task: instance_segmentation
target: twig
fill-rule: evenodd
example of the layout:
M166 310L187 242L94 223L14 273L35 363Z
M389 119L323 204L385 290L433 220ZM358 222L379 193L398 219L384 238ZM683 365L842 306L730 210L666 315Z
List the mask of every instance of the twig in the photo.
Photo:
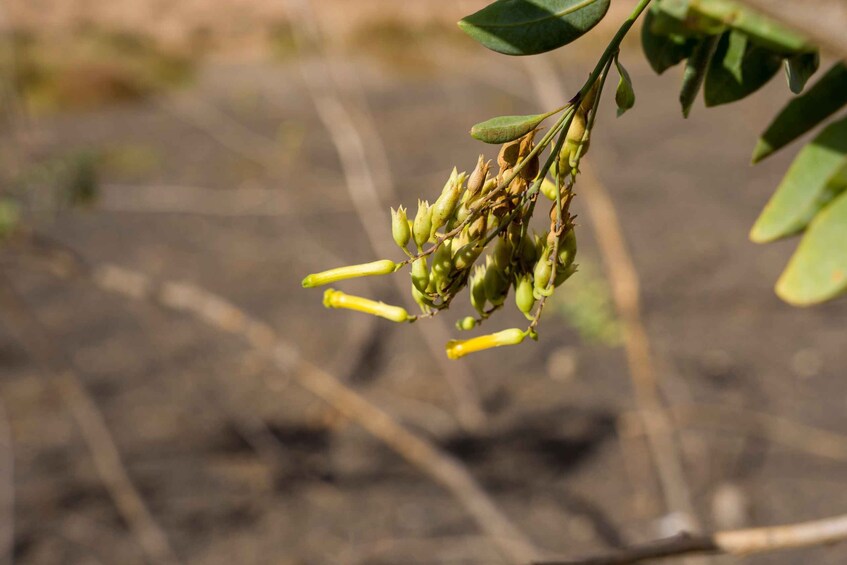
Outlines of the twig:
M652 560L700 554L718 554L742 556L827 545L847 540L847 515L786 525L719 532L710 535L694 536L683 534L670 538L628 548L598 556L572 560L536 561L535 565L627 565Z
M70 360L54 345L55 341L17 294L5 273L0 271L0 303L8 322L8 327L51 383L58 388L88 447L98 473L118 511L152 564L178 564L179 560L170 546L166 536L156 522L132 481L123 463L119 452L101 412L72 368Z
M641 319L639 293L639 279L625 244L613 203L605 189L587 164L582 164L577 184L585 189L578 192L588 206L589 215L610 280L614 302L621 320L626 354L637 403L668 510L683 514L689 527L695 530L699 528L693 508L682 461L668 416L665 412L659 392L648 338ZM567 98L557 80L555 70L541 58L535 58L528 63L529 74L543 107L554 107Z
M14 564L15 523L15 470L13 440L8 414L4 401L0 398L0 564L10 565Z
M281 373L322 399L344 416L356 423L449 491L475 520L484 534L494 540L503 553L518 563L539 558L540 552L501 511L459 460L445 453L426 439L409 430L381 409L316 365L301 359L292 345L280 339L269 325L254 318L225 299L193 284L178 282L156 283L144 274L112 265L102 265L89 268L76 256L65 252L56 258L54 249L53 273L60 276L83 274L100 289L138 300L148 300L172 310L188 313L212 327L241 337L258 351L267 355Z
M321 120L329 133L339 155L347 184L348 192L374 252L384 258L397 252L387 230L390 223L379 193L377 178L384 180L384 187L394 199L393 183L382 151L376 151L379 158L373 159L365 147L381 149L382 143L372 123L365 127L358 127L350 110L345 106L344 97L330 71L328 60L319 47L324 41L308 0L287 0L296 44L300 53L314 53L315 57L308 63L301 63L302 73ZM457 416L461 424L469 430L481 430L486 420L486 416L481 406L472 375L465 365L451 362L446 358L443 348L449 337L449 331L441 319L433 319L424 324L417 324L432 355L452 389L458 405ZM392 277L400 296L408 296L409 283L398 277ZM367 112L360 112L361 117L367 118Z

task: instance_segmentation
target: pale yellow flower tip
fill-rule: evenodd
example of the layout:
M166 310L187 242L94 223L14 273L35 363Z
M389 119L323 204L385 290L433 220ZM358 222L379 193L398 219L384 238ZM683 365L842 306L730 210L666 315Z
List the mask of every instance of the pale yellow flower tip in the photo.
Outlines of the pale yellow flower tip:
M446 352L449 359L458 359L468 354L492 348L508 345L514 345L519 344L523 341L527 334L524 330L517 328L512 328L491 334L476 337L466 340L450 340L446 346Z
M349 309L374 315L396 322L406 322L410 317L406 310L401 307L394 306L361 297L345 294L344 292L332 289L327 289L324 294L323 305L328 308L340 308Z
M381 260L363 264L341 267L309 275L303 279L302 284L303 288L309 288L319 286L346 279L367 276L381 275L393 273L399 266L392 261L388 260Z

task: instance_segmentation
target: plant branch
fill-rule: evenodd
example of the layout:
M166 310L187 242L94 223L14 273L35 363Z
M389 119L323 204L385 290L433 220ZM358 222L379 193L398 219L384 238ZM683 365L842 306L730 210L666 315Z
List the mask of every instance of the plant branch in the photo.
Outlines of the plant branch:
M641 545L637 545L601 555L579 559L544 561L536 561L534 565L629 565L647 561L692 555L716 554L742 556L826 545L847 540L847 514L829 518L785 525L718 532L710 535L694 536L685 534Z

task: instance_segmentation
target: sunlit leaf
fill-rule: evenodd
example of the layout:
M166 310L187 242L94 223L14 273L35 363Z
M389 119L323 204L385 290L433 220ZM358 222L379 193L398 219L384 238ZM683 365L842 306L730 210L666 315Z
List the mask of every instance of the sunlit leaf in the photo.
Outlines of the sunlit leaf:
M724 34L721 39L710 65L705 82L704 91L705 104L710 107L733 102L744 98L761 88L777 74L782 64L782 57L760 46L749 43L743 33L735 31Z
M508 55L532 55L552 50L574 41L592 28L605 16L611 0L497 0L481 10L462 19L458 26L471 37L489 49Z
M785 301L795 305L806 306L832 299L847 291L847 193L843 193L819 213L811 223L808 230L776 285L776 292Z
M847 65L839 61L814 85L804 94L794 99L777 115L757 143L752 160L755 164L796 139L816 126L847 104Z
M802 149L786 174L777 190L764 209L751 230L750 237L755 242L763 243L791 235L803 230L817 213L843 189L838 180L847 162L847 117L828 126L810 143Z
M502 144L520 138L534 129L543 121L557 112L552 112L544 114L515 116L499 116L474 125L470 131L471 136L480 141L492 144Z

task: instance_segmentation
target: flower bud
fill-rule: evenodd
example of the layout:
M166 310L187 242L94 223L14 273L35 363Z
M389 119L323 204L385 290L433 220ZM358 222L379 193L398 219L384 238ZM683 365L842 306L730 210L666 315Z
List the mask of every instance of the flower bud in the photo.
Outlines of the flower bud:
M533 275L534 281L534 296L539 299L543 296L549 295L548 287L552 273L552 267L549 256L551 250L546 246L535 266Z
M475 267L469 283L471 304L478 313L484 314L486 299L484 282L485 276L485 268L481 266Z
M328 308L341 308L354 310L370 314L396 322L403 322L408 320L409 316L406 310L400 307L394 306L364 298L350 295L344 293L333 289L327 289L324 294L323 305Z
M502 346L520 344L526 336L526 332L518 328L512 328L492 334L475 337L468 340L450 340L446 346L446 352L449 359L457 359L471 353Z
M431 224L431 235L447 223L447 221L451 218L460 198L462 186L466 177L465 172L455 176L451 176L451 180L445 187L441 194L432 207Z
M425 243L429 240L431 231L432 210L428 202L419 200L418 203L418 208L413 225L413 237L418 249L421 249Z
M533 282L530 275L526 274L518 279L515 292L515 296L516 304L519 310L529 317L530 314L535 304L536 300L533 294Z
M521 239L520 250L521 258L526 265L534 265L538 257L537 249L535 243L528 234Z
M388 260L380 260L364 264L346 266L308 275L301 283L304 288L310 288L342 280L359 277L381 275L393 273L399 266L392 261Z
M579 267L575 264L571 264L566 268L557 270L556 277L554 283L554 287L558 287L571 277L575 273L576 273Z
M483 246L478 242L470 242L459 249L453 258L453 262L457 270L462 271L472 266L483 250Z
M471 316L468 316L457 321L456 326L458 330L463 331L468 331L474 328L477 324L477 320Z
M471 223L468 229L468 234L471 240L478 240L482 238L485 234L487 230L487 215L481 214L478 218Z
M411 232L406 209L400 205L396 211L391 207L392 225L392 235L395 242L400 248L405 249L411 238Z
M437 292L446 287L450 276L453 270L452 254L451 247L452 242L449 240L443 242L433 254L433 261L430 276L429 284L427 290L433 292Z
M559 270L566 270L573 262L576 256L577 250L577 243L575 235L575 230L571 227L567 231L559 242L558 252Z
M507 237L498 237L493 251L492 258L492 262L498 269L503 270L507 269L511 262L512 248Z
M414 287L421 292L425 292L429 281L429 272L426 257L421 257L412 262L411 273L412 282Z
M557 185L549 179L545 177L541 185L540 190L543 195L550 200L554 202L556 201Z
M508 290L508 281L501 270L497 268L494 264L487 265L484 281L485 292L486 298L492 305L497 306L501 305L505 300Z

